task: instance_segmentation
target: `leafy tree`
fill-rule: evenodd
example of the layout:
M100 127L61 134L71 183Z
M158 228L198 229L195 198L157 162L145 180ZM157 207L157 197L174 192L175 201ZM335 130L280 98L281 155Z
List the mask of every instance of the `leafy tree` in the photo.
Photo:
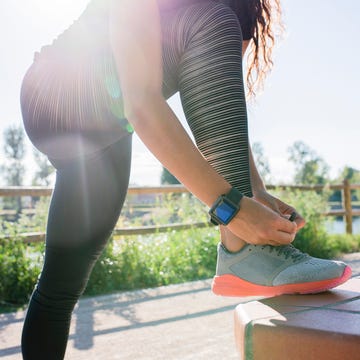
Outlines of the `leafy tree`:
M345 166L342 170L339 175L333 182L337 184L342 183L345 179L350 181L350 183L355 184L360 184L360 170L347 166ZM331 197L331 201L336 201L340 202L342 197L341 195L341 191L340 190L336 190ZM360 190L352 190L352 200L356 201L360 200Z
M12 126L4 130L4 145L5 163L1 167L3 177L5 181L6 185L13 186L22 186L25 173L24 158L26 153L25 146L25 134L22 127L18 126ZM21 198L17 198L14 203L14 199L6 199L6 206L17 209L17 213L21 211Z
M180 183L175 176L173 176L164 166L162 171L161 178L161 184L164 185L175 185L180 184Z
M350 183L355 183L360 184L360 170L358 170L352 167L346 166L345 166L342 171L339 178L342 180L346 179L349 180Z
M295 176L294 178L295 184L309 184L313 185L318 184L324 184L328 182L328 177L329 167L326 163L321 157L316 154L317 153L302 141L297 141L288 149L289 155L289 160L294 163L295 167Z
M35 172L34 175L32 182L33 185L45 186L49 186L51 182L51 178L50 177L53 173L54 172L54 168L49 161L47 157L40 152L38 150L34 149L33 155L38 168Z
M12 126L4 130L4 152L6 160L4 165L2 167L3 176L5 181L7 185L12 186L18 186L22 185L25 173L25 167L23 163L26 151L25 152L24 132L21 127Z
M252 144L252 151L256 165L257 168L260 175L265 182L269 182L270 180L270 166L268 160L264 154L264 150L262 144L258 142L256 142Z

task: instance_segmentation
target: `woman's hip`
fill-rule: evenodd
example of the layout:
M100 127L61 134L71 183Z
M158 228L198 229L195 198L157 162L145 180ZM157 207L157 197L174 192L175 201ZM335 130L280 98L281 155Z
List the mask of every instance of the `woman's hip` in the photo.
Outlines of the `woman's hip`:
M32 143L42 152L52 158L67 158L95 152L113 143L132 132L132 130L123 114L122 98L111 97L100 72L94 72L84 69L78 72L74 68L62 67L51 61L36 61L29 69L24 77L21 90L21 105L24 127Z

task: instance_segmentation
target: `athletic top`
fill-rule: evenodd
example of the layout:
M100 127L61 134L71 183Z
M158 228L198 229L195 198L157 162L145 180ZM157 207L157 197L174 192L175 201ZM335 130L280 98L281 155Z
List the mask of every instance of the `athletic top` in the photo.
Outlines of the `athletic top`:
M92 0L78 19L53 42L51 46L53 53L57 56L66 56L66 54L70 57L70 61L74 61L74 55L78 56L81 54L86 57L91 54L94 55L94 51L97 52L108 51L110 47L108 30L109 24L109 6L110 0ZM242 33L243 40L250 40L254 32L254 20L249 14L249 0L169 0L168 4L163 0L160 5L160 15L166 15L167 12L175 10L180 7L188 6L195 3L204 2L222 3L230 7L238 17ZM49 47L45 46L44 50Z

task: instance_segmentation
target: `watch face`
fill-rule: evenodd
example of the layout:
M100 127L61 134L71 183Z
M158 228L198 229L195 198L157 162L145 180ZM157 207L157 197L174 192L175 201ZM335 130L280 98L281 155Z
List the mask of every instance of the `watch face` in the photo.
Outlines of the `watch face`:
M237 209L229 203L222 201L216 208L214 212L217 217L223 222L226 224L233 216Z

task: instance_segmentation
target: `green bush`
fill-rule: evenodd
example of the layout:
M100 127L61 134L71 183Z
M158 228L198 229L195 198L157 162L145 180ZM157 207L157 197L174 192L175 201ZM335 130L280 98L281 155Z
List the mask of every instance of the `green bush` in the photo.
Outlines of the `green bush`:
M285 190L279 190L275 193L279 198L295 208L300 215L306 220L306 225L298 233L293 244L296 247L303 251L308 253L313 256L322 257L326 258L329 255L326 250L326 245L328 241L328 236L325 225L325 218L322 214L328 210L327 197L325 193L317 193L313 191L309 191L291 190L287 189Z
M172 231L167 233L144 236L134 236L115 240L111 240L95 266L91 276L85 294L90 295L118 290L125 290L151 287L207 278L214 275L216 263L216 245L219 239L216 228L206 228L204 229L192 229L180 232Z
M30 247L22 241L16 233L12 231L8 225L4 226L11 230L7 231L11 237L0 241L0 303L7 303L21 305L27 302L31 294L41 269L42 259L41 251L44 246L36 245Z
M36 213L32 216L21 214L19 218L15 223L3 221L0 225L0 233L8 237L0 240L0 305L3 304L3 309L13 309L13 306L19 307L27 303L32 292L42 267L43 261L44 244L25 244L19 234L35 231L44 231L46 215L49 199L41 199L35 207Z
M342 253L360 250L360 243L357 236L340 234L334 235L329 234L326 230L326 221L330 221L323 214L329 210L327 200L330 194L326 190L322 192L293 190L285 189L287 190L279 190L275 191L275 195L293 207L303 216L306 221L306 225L297 234L294 242L294 246L311 255L317 257L330 259L340 255Z
M342 254L351 253L360 251L360 235L335 234L329 234L325 246L328 259L329 258L334 258L339 256Z
M45 232L48 211L50 199L46 197L43 197L38 200L35 205L34 210L34 215L29 215L25 213L21 213L17 222L12 226L16 226L18 232Z

